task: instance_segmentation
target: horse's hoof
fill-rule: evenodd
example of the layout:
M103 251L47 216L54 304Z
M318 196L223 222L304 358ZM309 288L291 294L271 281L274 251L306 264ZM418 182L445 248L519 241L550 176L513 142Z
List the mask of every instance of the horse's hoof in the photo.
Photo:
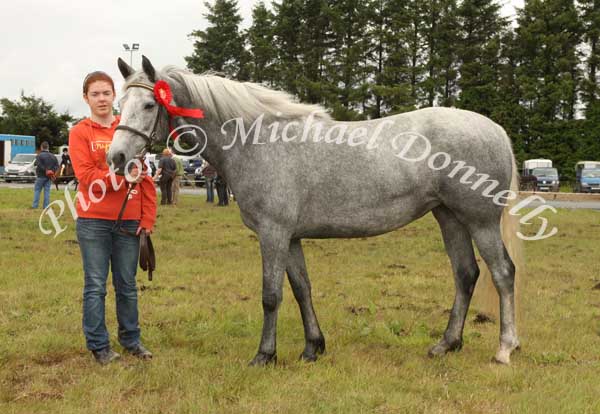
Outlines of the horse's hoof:
M306 362L316 362L318 358L318 356L314 353L311 354L304 352L300 355L299 360Z
M506 365L510 365L510 357L512 352L516 350L520 350L520 345L519 341L515 339L511 342L507 341L500 344L500 346L497 351L496 354L492 360L496 363Z
M504 365L510 365L510 352L507 350L499 350L496 354L492 359L493 362L497 364Z
M325 345L325 340L323 336L314 341L307 342L304 350L299 359L308 362L314 362L318 359L318 355L321 355L325 353L326 346Z
M454 351L458 351L462 349L462 341L456 341L448 344L444 338L433 347L429 350L428 355L430 357L437 357L445 355L448 352Z
M492 362L498 365L510 366L510 359L504 359L497 357L499 356L495 356L492 358Z
M428 352L428 356L431 358L444 356L445 355L447 351L447 347L444 346L440 344L436 344L435 346L431 348Z
M276 353L271 354L271 355L259 352L257 354L249 364L249 366L266 366L270 364L275 365L277 361L277 358Z
M492 360L494 362L497 364L506 365L510 365L510 355L513 350L517 350L521 348L517 344L513 349L509 348L500 348Z

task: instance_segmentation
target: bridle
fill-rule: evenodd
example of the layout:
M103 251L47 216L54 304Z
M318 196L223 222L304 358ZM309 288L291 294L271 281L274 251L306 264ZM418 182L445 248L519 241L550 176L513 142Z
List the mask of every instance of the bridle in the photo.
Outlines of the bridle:
M126 89L137 87L146 89L152 92L155 101L159 106L154 123L149 135L135 128L125 125L118 125L115 130L122 130L130 132L144 139L146 143L140 154L135 157L141 160L150 149L152 144L156 139L157 135L157 127L163 111L167 114L169 128L174 135L174 139L177 139L177 133L172 127L172 119L175 118L187 117L199 119L204 117L204 112L200 109L178 107L171 104L173 99L171 90L169 84L163 80L158 80L152 85L140 82L133 82L126 86Z
M120 124L114 130L121 130L130 132L143 138L146 144L143 148L141 152L134 157L143 160L145 154L149 152L151 148L152 143L156 140L157 134L157 129L160 118L162 112L167 112L163 105L158 104L158 109L156 117L153 126L149 135L139 130L129 126ZM132 83L127 85L127 89L134 87L138 87L146 89L152 92L154 97L154 87L150 85L143 83Z

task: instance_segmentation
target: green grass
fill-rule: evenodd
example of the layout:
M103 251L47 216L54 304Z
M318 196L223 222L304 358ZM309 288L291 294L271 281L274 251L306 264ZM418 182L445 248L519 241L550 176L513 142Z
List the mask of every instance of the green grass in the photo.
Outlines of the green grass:
M159 265L152 283L139 271L141 325L143 341L156 355L148 364L127 356L107 367L98 366L86 350L81 327L82 268L72 220L61 220L69 228L55 239L38 230L39 211L27 210L32 194L25 190L0 189L0 413L390 413L599 412L598 374L600 369L600 288L600 259L596 256L600 235L599 212L562 210L548 217L560 234L547 240L526 243L527 270L523 284L520 331L522 350L514 354L510 368L489 362L497 347L498 325L472 323L477 309L470 310L463 351L432 360L425 355L444 330L453 297L453 282L438 227L431 215L393 233L370 239L304 241L304 246L313 287L315 308L327 342L327 354L311 365L297 361L304 344L300 314L287 283L278 324L278 366L264 369L246 367L257 349L262 321L261 296L261 263L256 236L242 225L237 207L217 208L206 205L200 196L183 196L178 208L160 208L154 241ZM118 352L113 290L109 283L107 322L113 343Z

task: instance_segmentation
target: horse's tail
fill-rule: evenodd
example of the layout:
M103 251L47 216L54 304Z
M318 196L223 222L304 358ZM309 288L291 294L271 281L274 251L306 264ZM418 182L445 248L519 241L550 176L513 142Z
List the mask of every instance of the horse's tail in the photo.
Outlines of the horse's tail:
M514 288L516 313L519 314L519 300L521 289L523 270L524 272L524 261L522 240L517 235L520 226L519 217L509 213L510 209L518 202L518 197L513 200L509 200L503 211L501 221L501 226L502 238L507 251L515 267L515 281ZM499 298L493 282L488 268L484 264L478 284L479 298L478 299L480 310L486 314L497 317L499 314ZM510 190L518 196L519 186L519 177L514 156L512 156L512 174L510 186Z

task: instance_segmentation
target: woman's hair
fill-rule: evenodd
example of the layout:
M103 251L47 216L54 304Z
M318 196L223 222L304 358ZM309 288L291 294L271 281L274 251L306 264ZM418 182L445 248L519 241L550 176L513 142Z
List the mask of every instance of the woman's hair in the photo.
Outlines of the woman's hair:
M109 75L104 72L100 71L95 71L88 74L85 78L83 84L83 94L86 95L88 91L90 84L97 81L104 81L108 82L111 86L114 94L115 90L114 83L112 79Z

